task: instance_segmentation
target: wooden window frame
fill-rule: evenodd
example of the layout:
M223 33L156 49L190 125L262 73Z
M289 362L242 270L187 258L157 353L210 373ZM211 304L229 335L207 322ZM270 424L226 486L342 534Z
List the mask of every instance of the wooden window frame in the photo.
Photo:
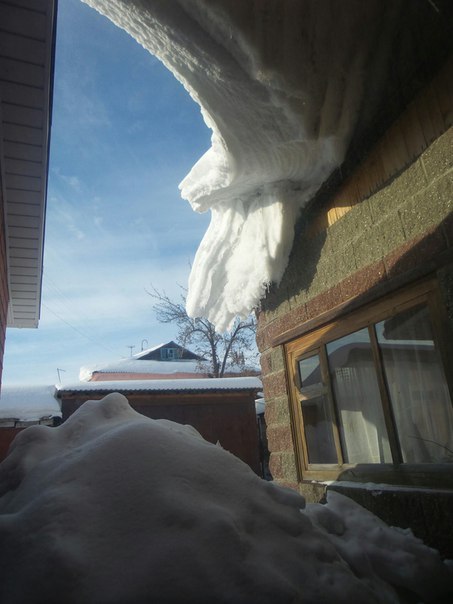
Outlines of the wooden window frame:
M434 343L439 353L451 400L453 402L453 390L452 377L448 371L453 356L450 344L444 336L446 316L444 307L441 301L437 279L429 278L385 296L360 308L345 314L285 344L286 372L290 406L290 415L299 481L322 480L326 481L335 480L343 473L360 466L366 467L371 472L383 473L387 475L396 468L404 467L403 474L407 475L409 466L425 475L427 466L449 466L447 471L452 472L452 464L403 464L401 452L382 365L374 326L381 321L418 305L425 305L429 309ZM333 433L339 464L308 464L308 451L304 433L304 426L300 401L298 361L315 354L320 354L322 372L327 366L326 343L367 327L370 336L382 406L392 455L393 463L371 464L343 464L338 426L339 422L330 379L326 380L331 415L334 419ZM416 468L423 465L423 470Z

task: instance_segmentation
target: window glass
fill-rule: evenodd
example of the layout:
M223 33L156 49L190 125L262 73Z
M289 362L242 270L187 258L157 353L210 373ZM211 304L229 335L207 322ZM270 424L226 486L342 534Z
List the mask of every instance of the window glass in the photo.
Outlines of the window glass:
M439 356L434 344L428 308L424 306L419 306L398 314L376 325L376 333L380 348L387 383L404 462L409 463L442 462L453 462L453 412L446 382Z
M338 413L339 429L345 463L380 463L392 461L391 453L386 429L368 329L364 328L330 343L326 346L333 391Z
M164 348L162 349L161 350L161 359L164 360L169 360L176 359L177 357L177 349L173 348Z
M300 401L304 425L305 438L308 451L308 463L313 464L334 464L338 462L333 435L327 388L323 382L322 378L319 355L317 354L298 361L299 374L301 383L300 392Z

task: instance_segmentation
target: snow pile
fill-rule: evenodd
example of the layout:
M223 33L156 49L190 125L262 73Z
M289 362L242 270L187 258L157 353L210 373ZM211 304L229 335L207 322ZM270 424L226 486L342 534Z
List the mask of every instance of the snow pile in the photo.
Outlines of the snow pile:
M396 594L401 585L411 602L432 601L442 593L447 596L451 573L434 552L409 535L388 528L344 497L333 493L327 507L316 505L303 512L304 501L299 495L258 478L245 464L219 447L205 442L194 429L164 420L152 420L135 413L122 395L112 394L98 402L88 401L58 429L35 425L18 435L6 460L0 466L0 601L4 604L37 604L48 601L69 604L219 603L276 604L334 602L382 603L403 602Z
M18 385L10 386L2 385L0 397L0 419L14 419L20 421L38 421L46 418L61 417L61 411L59 401L55 398L56 386L26 386Z
M346 9L343 2L314 0L258 2L243 2L228 0L84 0L130 34L173 72L201 108L205 122L212 131L212 146L196 164L180 185L182 195L198 211L212 210L211 223L197 253L190 276L187 309L192 316L206 316L222 331L238 315L245 317L258 304L269 282L279 282L286 266L294 235L294 224L300 210L343 159L352 134L359 120L372 114L390 55L393 18L401 8L399 3L382 5L381 0L349 0ZM364 102L365 81L369 81L372 91Z

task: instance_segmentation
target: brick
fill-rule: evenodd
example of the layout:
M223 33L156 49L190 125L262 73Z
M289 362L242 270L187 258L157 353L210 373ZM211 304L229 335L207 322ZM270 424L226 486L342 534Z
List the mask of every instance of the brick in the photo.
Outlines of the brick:
M267 375L263 375L263 385L265 397L267 399L272 399L282 395L286 395L286 382L285 371L282 370L278 372Z
M269 461L269 469L274 480L281 480L285 479L284 472L283 473L282 454L280 453L271 453Z
M304 323L308 318L307 308L305 302L291 309L289 313L289 320L293 328Z
M273 479L281 482L290 483L293 485L297 484L298 478L294 455L291 453L273 453L270 457L270 469Z
M267 331L266 335L269 345L271 345L273 340L280 335L285 331L285 323L287 320L286 315L282 314L281 316L269 325Z
M373 228L362 232L360 236L354 241L353 246L357 268L361 268L379 260L394 249L404 243L406 236L399 214L394 212L373 226Z
M327 291L317 296L306 304L308 318L310 319L316 317L323 312L330 310L339 305L343 300L343 296L340 283L331 288Z
M280 371L285 368L284 361L284 356L283 347L278 346L278 347L267 350L264 354L261 354L260 360L261 364L262 374L267 375L271 373Z
M450 128L446 133L441 136L425 151L421 157L421 160L427 176L428 181L432 181L442 174L453 168L453 128Z
M353 240L354 234L372 226L372 218L369 202L362 202L354 207L331 227L328 231L328 237L334 253L344 248L347 243Z
M266 375L271 373L272 372L271 351L272 350L267 350L266 352L261 354L260 357L260 362L262 375Z
M284 452L293 452L293 443L292 438L291 429L289 425L279 426L275 426L269 425L267 429L268 448L271 453Z
M274 348L272 352L272 367L274 371L279 371L285 369L285 357L284 350L283 346L279 346Z
M269 348L268 340L266 336L267 336L267 330L266 326L261 327L260 322L261 324L260 320L258 324L258 329L256 333L256 337L255 337L258 350L262 353L263 352L267 349Z
M408 240L412 239L424 233L428 229L438 225L446 217L453 211L453 172L438 180L434 184L417 195L400 208L400 215L405 233Z
M283 397L278 397L266 402L265 417L267 425L276 425L283 424L287 425L290 424L290 418L288 398L285 396Z
M276 480L276 481L279 485L279 486L293 490L297 492L300 492L299 486L300 486L298 482L292 482L288 481L281 479L283 480Z
M354 297L361 295L379 283L386 279L386 269L384 264L382 261L378 261L367 266L358 271L353 275L343 280L340 284L342 292L342 298L344 302Z
M427 263L430 259L434 259L439 253L446 249L447 245L441 229L435 229L430 232L407 243L396 250L384 260L388 277L391 278L403 274L416 268L422 263Z

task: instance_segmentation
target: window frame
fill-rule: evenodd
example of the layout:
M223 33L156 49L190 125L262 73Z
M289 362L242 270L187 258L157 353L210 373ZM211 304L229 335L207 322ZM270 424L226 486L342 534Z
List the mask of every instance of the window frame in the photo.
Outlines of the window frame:
M164 361L170 361L177 360L178 358L178 349L174 347L167 347L161 349L161 360Z
M449 362L453 357L450 345L444 335L447 330L445 309L441 301L437 279L430 278L401 289L363 306L349 313L344 313L340 316L284 344L291 425L299 480L336 480L341 474L358 466L369 469L372 473L376 471L385 473L395 468L404 467L403 473L407 473L408 467L427 466L449 466L450 472L453 464L403 464L401 452L376 334L374 326L381 321L418 305L426 305L429 310L433 333L433 341L438 350L451 400L453 405L453 387L451 377L447 369ZM325 381L331 416L334 420L333 435L338 460L338 464L310 464L302 414L298 362L315 354L320 354L323 381L328 370L326 343L367 327L372 345L372 349L385 423L388 434L393 463L361 464L351 464L343 463L337 407L334 401L331 379Z

